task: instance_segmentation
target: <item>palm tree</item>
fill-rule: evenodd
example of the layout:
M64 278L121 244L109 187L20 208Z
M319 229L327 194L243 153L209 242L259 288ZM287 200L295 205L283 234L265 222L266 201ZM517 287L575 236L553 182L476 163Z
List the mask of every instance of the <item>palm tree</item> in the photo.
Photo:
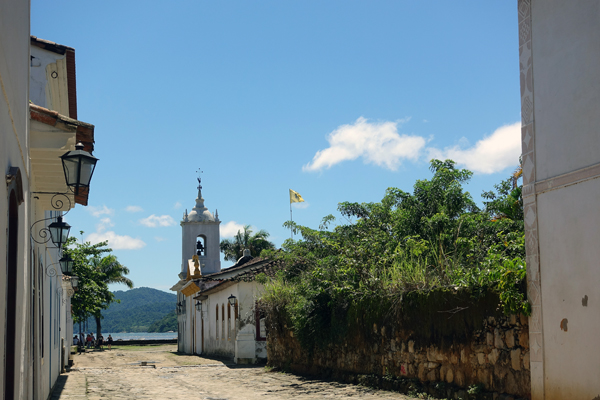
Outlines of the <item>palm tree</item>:
M260 230L253 235L252 234L253 232L250 225L245 225L243 231L239 230L232 240L228 239L221 240L220 249L223 254L226 261L235 261L242 257L244 249L248 249L253 257L259 256L262 250L275 248L275 245L266 239L271 235L265 230Z
M101 281L106 284L120 283L125 285L131 290L134 286L133 282L128 278L123 275L129 274L130 270L119 262L116 256L111 254L101 258L97 257L91 259L91 264L98 274ZM96 321L98 338L101 334L101 312L94 315Z

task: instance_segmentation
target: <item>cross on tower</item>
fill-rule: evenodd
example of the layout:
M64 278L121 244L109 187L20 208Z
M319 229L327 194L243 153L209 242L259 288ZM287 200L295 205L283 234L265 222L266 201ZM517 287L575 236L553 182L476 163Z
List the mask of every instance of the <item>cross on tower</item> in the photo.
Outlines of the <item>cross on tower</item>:
M199 175L197 179L198 181L199 186L198 184L198 190L201 190L202 189L201 180L201 176L200 174L204 172L200 170L200 168L196 171Z

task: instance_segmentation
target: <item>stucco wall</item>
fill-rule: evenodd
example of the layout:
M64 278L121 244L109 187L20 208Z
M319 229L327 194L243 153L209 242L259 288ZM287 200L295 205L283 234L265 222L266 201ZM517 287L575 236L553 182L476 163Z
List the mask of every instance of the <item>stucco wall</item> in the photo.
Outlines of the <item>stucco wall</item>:
M600 215L597 206L600 195L600 112L600 22L600 2L589 0L518 0L520 47L523 168L524 176L523 196L525 219L529 299L533 305L530 322L532 399L596 399L600 394L600 354L596 337L600 327L600 297L598 259L600 253L597 240L600 235Z
M0 164L3 174L7 173L10 167L19 167L21 171L26 201L19 206L18 237L17 280L16 338L15 343L10 346L15 346L15 398L28 398L32 393L30 353L28 322L29 288L29 240L28 235L29 220L29 198L28 127L29 35L29 2L6 0L0 6ZM6 300L8 197L7 187L4 179L0 191L0 266L0 322L0 359L5 360L6 316ZM4 387L4 360L0 367L0 387Z

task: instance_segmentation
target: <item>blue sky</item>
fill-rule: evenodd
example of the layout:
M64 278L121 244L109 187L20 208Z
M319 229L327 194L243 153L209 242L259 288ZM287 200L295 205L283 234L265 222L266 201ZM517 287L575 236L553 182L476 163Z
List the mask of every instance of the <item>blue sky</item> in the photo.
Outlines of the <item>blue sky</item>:
M137 285L166 290L176 282L181 266L181 218L185 209L192 210L197 192L196 171L201 167L206 207L220 213L222 237L230 237L244 224L267 230L278 247L290 234L281 226L289 217L288 189L295 189L307 201L294 208L294 221L316 228L324 215L335 214L338 202L378 202L391 185L410 192L416 179L429 179L428 161L433 157L451 158L475 173L467 188L478 202L481 193L508 176L517 165L520 152L520 113L517 8L516 1L308 1L110 1L96 2L31 0L31 35L76 48L78 119L95 125L95 154L100 160L93 178L88 207L78 206L67 215L73 234L91 241L106 239Z

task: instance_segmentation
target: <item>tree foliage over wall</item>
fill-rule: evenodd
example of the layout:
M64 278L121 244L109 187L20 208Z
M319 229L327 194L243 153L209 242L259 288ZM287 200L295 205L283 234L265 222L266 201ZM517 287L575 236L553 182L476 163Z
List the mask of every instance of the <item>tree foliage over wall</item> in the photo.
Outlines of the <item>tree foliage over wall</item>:
M337 210L350 221L330 228L336 221L332 215L325 217L318 230L288 222L283 225L302 235L302 240L286 240L282 252L271 252L270 256L283 259L288 266L266 284L267 289L263 299L265 307L286 315L300 341L308 343L326 342L346 329L356 319L357 313L381 317L393 307L402 307L402 303L412 292L422 297L436 290L469 290L475 295L489 291L498 293L504 313L530 313L530 307L524 295L525 268L524 231L521 194L513 176L484 194L484 209L478 207L463 186L472 176L471 171L456 168L453 161L431 160L431 180L417 180L411 193L389 187L380 203L340 203Z

